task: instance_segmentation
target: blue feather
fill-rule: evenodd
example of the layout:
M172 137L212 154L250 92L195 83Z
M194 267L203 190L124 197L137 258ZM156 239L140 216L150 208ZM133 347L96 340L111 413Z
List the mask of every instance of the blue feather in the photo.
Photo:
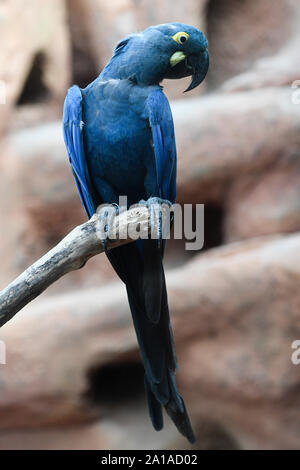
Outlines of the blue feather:
M157 90L150 95L147 103L149 112L149 120L152 131L152 134L158 182L158 184L161 190L161 196L163 199L167 199L174 203L176 198L176 170L177 162L176 147L173 121L170 107L167 99L161 90Z
M64 105L63 124L63 132L69 159L75 180L82 203L88 216L91 217L95 211L95 206L92 197L92 193L93 191L84 151L83 136L82 103L82 96L80 88L74 85L68 92Z

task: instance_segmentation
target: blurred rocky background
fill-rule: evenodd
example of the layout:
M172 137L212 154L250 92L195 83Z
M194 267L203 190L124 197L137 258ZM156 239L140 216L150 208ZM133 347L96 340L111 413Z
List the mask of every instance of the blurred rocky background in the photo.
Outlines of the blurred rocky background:
M201 252L185 252L184 243L170 242L166 260L169 295L179 362L178 383L187 403L198 438L195 449L300 449L300 367L291 363L292 342L300 337L300 98L297 88L300 83L299 37L300 3L296 0L259 0L186 0L182 2L166 0L4 0L0 4L0 114L0 197L1 251L0 289L85 219L70 170L61 134L61 120L63 101L68 86L74 83L84 86L96 77L109 58L116 42L128 33L161 22L181 21L200 27L208 35L211 67L205 84L189 95L182 95L185 81L165 82L165 90L171 102L175 122L179 160L178 177L178 202L205 204L205 246ZM157 434L150 426L143 389L143 374L124 289L104 257L100 255L79 271L63 278L0 330L0 339L6 343L7 365L0 365L0 449L184 449L189 448L166 417L165 430Z

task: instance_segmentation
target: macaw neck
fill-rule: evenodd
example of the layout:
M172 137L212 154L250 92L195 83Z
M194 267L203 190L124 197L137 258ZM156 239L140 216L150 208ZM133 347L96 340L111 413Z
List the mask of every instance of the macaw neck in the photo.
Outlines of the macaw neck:
M115 61L113 57L107 64L100 74L100 78L105 80L110 79L123 79L128 78L124 72L124 68L119 66L119 64Z
M101 73L99 77L101 80L116 79L121 79L119 80L127 79L132 81L141 86L146 86L159 85L164 77L162 71L157 70L157 68L151 68L147 62L143 62L142 64L138 64L134 61L124 55L117 55L112 57Z

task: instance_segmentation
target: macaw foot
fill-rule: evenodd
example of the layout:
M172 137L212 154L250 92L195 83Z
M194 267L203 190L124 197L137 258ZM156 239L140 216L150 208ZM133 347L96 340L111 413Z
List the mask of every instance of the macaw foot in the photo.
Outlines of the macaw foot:
M158 248L160 248L162 239L165 238L166 233L166 229L165 224L166 220L163 216L163 206L167 206L169 210L172 206L172 203L166 199L162 199L158 197L150 197L147 201L141 200L139 204L147 207L149 211L150 218L151 234L151 239L158 239Z
M119 213L119 206L114 203L107 205L103 205L97 209L97 213L99 217L99 232L100 230L99 237L104 247L105 253L108 254L108 250L107 245L109 237L110 232L115 218Z

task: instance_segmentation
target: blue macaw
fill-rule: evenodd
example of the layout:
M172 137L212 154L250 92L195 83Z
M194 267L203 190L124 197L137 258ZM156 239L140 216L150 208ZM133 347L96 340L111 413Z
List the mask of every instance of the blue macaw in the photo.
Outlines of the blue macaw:
M166 201L174 204L176 195L176 149L172 116L169 104L160 84L164 78L176 79L192 75L191 83L186 91L192 90L202 82L208 70L209 59L205 35L193 26L179 23L171 23L150 27L141 33L129 35L116 46L113 56L97 79L84 89L74 86L69 90L64 104L63 128L66 147L81 200L88 217L92 217L100 203L118 204L120 195L127 195L129 205L147 199L149 206ZM183 400L177 389L174 375L177 365L169 314L165 278L162 263L164 243L150 239L131 243L106 252L113 267L125 285L145 371L145 386L151 420L155 429L160 430L163 426L162 405L178 429L192 443L195 438Z

